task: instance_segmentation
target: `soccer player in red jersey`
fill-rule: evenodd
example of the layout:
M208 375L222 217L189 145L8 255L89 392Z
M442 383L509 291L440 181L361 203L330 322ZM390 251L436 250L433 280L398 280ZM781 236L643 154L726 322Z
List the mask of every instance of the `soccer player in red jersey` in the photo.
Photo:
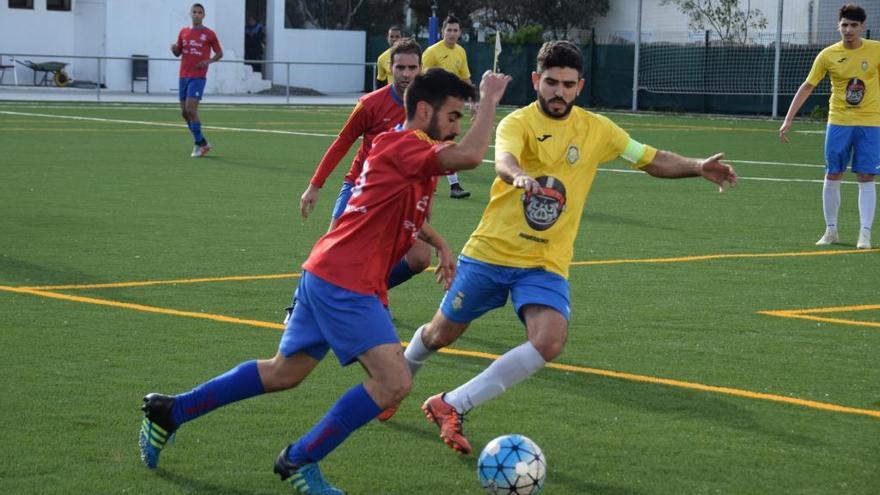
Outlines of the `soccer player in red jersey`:
M357 178L361 173L364 162L372 147L374 138L404 122L405 118L403 95L413 78L420 73L421 49L417 42L412 39L406 39L395 42L391 49L391 84L361 97L337 137L328 149L318 165L300 201L300 212L306 219L316 204L320 190L327 179L358 138L363 137L362 143L342 184L333 212L328 232L333 230L347 205ZM431 247L423 241L417 240L411 249L396 264L389 277L389 289L397 286L430 266L432 259Z
M214 31L204 26L203 21L205 14L204 7L198 3L191 5L190 14L192 21L192 26L182 28L175 43L171 45L171 50L175 57L181 57L179 76L179 97L182 116L186 122L194 138L194 147L190 157L202 157L210 150L211 146L201 132L201 123L198 111L199 102L203 95L209 65L221 59L223 55L222 48Z
M486 71L480 85L481 105L469 130L458 144L450 141L459 133L465 102L474 96L473 85L442 69L433 69L414 78L405 95L406 121L400 131L382 133L375 140L352 190L352 196L336 227L319 239L308 258L296 292L297 303L283 333L277 353L272 359L247 361L181 395L147 394L142 407L144 413L139 442L142 460L150 468L155 468L167 441L181 425L226 404L270 392L294 388L304 381L331 348L343 367L358 361L366 371L366 379L345 392L313 428L281 451L275 462L275 473L302 493L337 495L345 493L331 485L321 474L317 464L354 432L385 409L397 405L411 390L411 375L387 308L387 281L390 270L419 237L436 248L439 256L438 279L448 286L455 273L455 260L446 242L425 223L439 175L479 166L489 146L496 110L510 77Z

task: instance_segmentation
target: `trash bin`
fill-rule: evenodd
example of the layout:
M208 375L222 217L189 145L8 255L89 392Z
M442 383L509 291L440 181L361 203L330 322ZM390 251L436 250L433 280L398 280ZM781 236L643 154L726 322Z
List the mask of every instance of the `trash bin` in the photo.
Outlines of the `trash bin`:
M134 81L144 81L146 93L149 93L149 57L146 55L132 55L131 74L131 92L134 93Z

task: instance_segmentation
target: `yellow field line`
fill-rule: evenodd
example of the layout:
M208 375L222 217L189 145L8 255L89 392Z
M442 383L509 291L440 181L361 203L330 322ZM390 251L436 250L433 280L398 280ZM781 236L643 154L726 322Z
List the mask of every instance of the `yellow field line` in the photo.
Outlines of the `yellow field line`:
M546 367L553 369L607 377L631 381L661 385L759 400L764 400L835 412L861 415L880 418L880 410L861 409L833 404L749 391L727 387L722 387L637 374L557 363L548 363ZM82 297L32 289L0 286L0 290L62 300L128 309L137 311L203 319L220 322L246 325L264 328L283 329L283 325L266 321L242 319L213 314L192 312L88 297ZM499 355L481 352L447 348L438 351L445 354L480 358L494 360L499 359Z
M777 311L791 314L805 314L828 313L835 313L857 311L875 310L880 309L880 304L874 304L870 305L864 305L846 306L830 307L810 308L795 310L779 310Z
M817 316L819 314L850 312L875 310L880 309L880 305L858 305L854 306L827 307L792 310L775 310L759 311L758 314L761 314L785 318L800 319L823 322L874 328L880 328L880 322L876 322Z
M116 283L60 285L48 286L40 286L18 287L22 289L37 290L63 290L86 289L117 288L157 285L201 283L208 282L241 281L275 279L297 278L302 275L298 273L284 273L282 274L254 275L250 276L235 276L200 278L145 281L120 282Z
M584 261L576 261L571 263L572 266L583 266L650 263L671 263L701 261L719 259L758 258L815 256L847 254L860 254L876 252L880 249L863 250L853 249L851 250L815 251L779 253L759 253L703 255L663 258L627 259ZM289 273L287 274L279 274L183 279L177 279L150 281L141 281L95 284L81 284L34 286L27 286L21 288L40 290L66 290L111 288L134 287L156 285L229 281L240 281L293 278L302 276L298 273ZM436 267L428 267L428 271L434 271Z

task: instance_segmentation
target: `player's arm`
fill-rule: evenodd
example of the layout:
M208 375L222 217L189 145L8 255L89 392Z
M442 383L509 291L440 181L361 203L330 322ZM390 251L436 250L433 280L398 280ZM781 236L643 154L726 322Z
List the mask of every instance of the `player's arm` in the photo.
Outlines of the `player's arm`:
M641 169L653 177L672 179L694 177L702 177L719 186L719 192L724 192L726 183L732 187L736 185L737 178L734 169L721 161L724 153L719 153L705 159L696 159L682 156L669 151L657 150L652 160Z
M336 139L327 150L316 168L307 188L301 196L300 203L300 211L303 218L307 218L314 208L319 196L319 191L342 159L346 155L353 144L366 130L366 123L368 119L362 103L358 102Z
M435 248L438 259L438 264L435 270L436 278L436 282L444 284L444 290L448 290L455 275L456 263L455 256L450 249L446 241L426 222L425 222L418 234L419 238Z
M779 136L781 141L785 143L789 141L786 135L792 126L794 117L795 117L803 105L810 96L815 88L816 87L808 82L804 82L799 88L792 101L782 124L779 130Z
M442 171L454 171L475 168L480 165L487 151L494 126L496 108L511 78L503 74L486 71L483 75L480 86L481 104L470 128L458 145L444 147L437 155Z
M519 165L517 158L512 154L508 152L503 152L496 156L495 165L496 175L505 182L523 190L531 195L540 192L541 188L540 184L533 178L528 175Z
M175 57L179 57L181 55L182 51L181 46L182 48L182 40L180 34L179 34L177 39L175 43L172 44L170 49L172 53Z

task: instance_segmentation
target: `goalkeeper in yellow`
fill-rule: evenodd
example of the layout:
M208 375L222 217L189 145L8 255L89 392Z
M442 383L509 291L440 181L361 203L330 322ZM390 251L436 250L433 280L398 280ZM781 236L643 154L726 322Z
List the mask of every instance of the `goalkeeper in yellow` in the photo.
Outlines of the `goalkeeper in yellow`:
M862 39L861 35L865 27L866 14L863 8L847 3L839 9L838 27L842 40L823 49L818 55L806 80L795 94L779 132L780 140L788 143L787 132L791 129L793 119L819 82L828 74L831 82L832 91L825 143L826 173L823 188L823 210L826 226L825 232L816 244L822 246L838 242L838 213L841 200L841 181L849 163L857 177L859 190L858 204L860 227L856 248L871 249L871 232L876 206L876 189L874 177L880 170L880 82L877 77L880 66L880 42Z
M429 419L439 426L441 439L454 450L467 455L472 448L462 431L462 416L532 375L562 352L567 338L570 309L568 274L575 240L587 196L599 165L620 157L652 176L663 178L702 177L722 187L736 184L734 169L721 162L722 153L703 160L687 158L639 143L607 118L574 106L575 100L584 87L582 55L576 46L568 41L545 42L537 55L537 71L531 75L537 101L506 116L496 130L495 168L497 176L491 190L491 198L479 224L464 247L458 263L457 274L431 322L416 330L404 355L414 375L432 354L455 341L468 327L471 322L487 312L505 305L508 297L527 332L527 341L504 354L473 379L453 390L430 397L421 407Z

